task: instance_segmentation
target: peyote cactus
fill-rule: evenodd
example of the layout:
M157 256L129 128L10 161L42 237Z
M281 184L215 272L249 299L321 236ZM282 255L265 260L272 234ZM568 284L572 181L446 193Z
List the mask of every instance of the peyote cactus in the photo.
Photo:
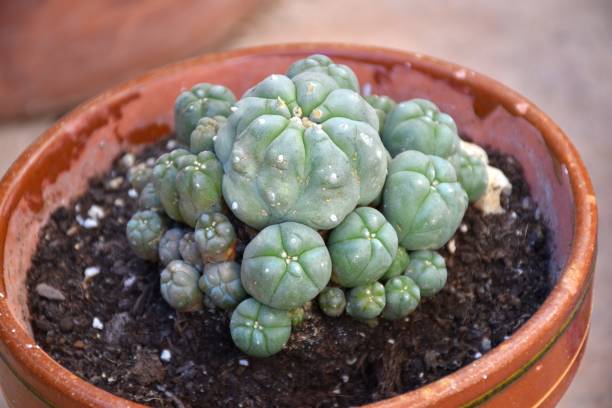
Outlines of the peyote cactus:
M424 297L431 297L440 291L445 285L447 277L447 271L445 261L441 255L434 251L423 250L411 253L411 258L405 273L405 275L411 278L416 283L420 290L420 294Z
M389 175L385 186L383 200L383 214L396 229L400 244L408 250L437 249L443 246L452 236L458 227L467 208L468 202L467 195L457 181L455 171L452 165L446 160L436 156L429 156L417 151L407 151L400 154L393 159L389 168Z
M230 328L231 336L234 342L243 352L256 357L268 357L280 351L286 345L291 333L292 323L287 311L275 309L262 304L253 298L249 298L240 303L233 313L230 322Z
M403 274L405 270L408 265L410 258L407 252L404 248L400 246L392 263L380 280L383 281L387 281L392 278L399 275Z
M347 216L331 233L328 240L328 246L332 261L333 277L334 281L344 287L350 288L371 283L382 277L391 265L397 253L398 243L397 234L392 226L379 211L370 207L359 207Z
M281 223L264 228L245 248L242 262L241 275L242 284L248 293L263 304L277 309L290 310L300 306L312 299L326 286L330 279L331 273L331 262L329 253L321 236L315 231L304 225L292 222Z
M203 151L214 151L214 141L221 126L226 123L227 119L223 116L215 116L214 118L206 117L200 119L197 125L190 135L189 149L193 154L197 154Z
M350 290L346 309L347 313L354 318L362 320L368 320L373 319L381 314L386 304L385 289L383 285L379 282L375 282L370 284L356 287Z
M486 191L488 181L487 166L481 159L476 156L469 155L461 149L458 152L449 158L449 160L456 170L458 181L466 192L468 196L469 201L473 202L479 199Z
M157 261L158 257L158 245L162 236L166 230L166 222L161 216L154 211L148 210L143 210L135 213L131 218L127 224L126 231L126 235L131 248L140 258L151 261Z
M385 285L386 304L382 313L382 317L389 320L394 320L402 318L413 312L420 302L420 290L413 280L406 275L392 277Z
M459 138L456 123L429 100L415 99L399 103L385 95L360 96L358 78L347 65L337 64L324 55L313 55L295 62L284 75L271 75L248 90L238 102L226 87L201 83L177 97L175 108L176 139L181 147L160 156L153 167L141 163L129 169L128 180L139 193L138 208L125 230L132 250L140 257L161 264L160 292L169 305L179 311L233 309L229 328L235 345L250 356L268 357L283 349L294 327L304 335L303 321L318 313L331 317L347 314L374 327L379 316L391 320L401 319L413 312L422 297L432 296L443 288L447 275L444 258L434 251L447 243L459 226L470 201L485 213L501 213L499 193L511 191L510 183L500 170L488 166L486 151ZM312 319L306 327L310 331L320 320ZM320 308L311 309L315 296Z
M140 193L138 197L138 207L142 209L162 210L162 205L159 197L156 190L153 182L148 182L145 186Z
M282 75L270 76L248 91L237 104L226 125L221 128L215 143L215 151L224 167L223 194L232 212L245 223L255 228L261 228L276 223L288 221L299 222L317 229L331 229L340 223L344 217L358 205L367 205L377 197L382 189L387 171L388 156L377 132L379 122L375 110L356 92L342 88L333 77L316 69L306 70L290 78Z
M446 158L454 154L459 149L459 138L457 134L457 128L454 121L450 116L439 111L438 107L430 101L423 99L414 99L398 104L386 117L382 139L384 144L393 157L407 150L416 150L426 154L435 155Z
M177 140L184 145L189 146L191 134L197 126L200 119L204 117L211 117L222 116L226 117L231 113L230 108L236 101L235 97L229 89L221 85L217 85L206 83L201 83L192 87L191 90L181 93L178 97L175 103L175 129Z
M162 265L168 265L172 261L181 259L181 255L179 249L179 243L182 237L186 234L186 230L179 228L173 228L166 231L162 237L159 243L159 248L158 252L159 256L159 260Z
M302 73L307 71L323 73L332 78L340 88L348 89L358 93L359 91L359 83L357 78L351 68L342 64L336 64L327 56L319 54L315 54L293 63L287 72L287 77L293 78Z
M325 315L332 317L337 317L341 315L344 311L346 306L346 299L344 291L340 288L336 287L327 287L319 294L318 299L318 303L320 308Z
M144 163L139 163L129 169L127 177L132 186L136 191L141 192L145 187L152 179L152 169Z
M178 193L178 207L182 221L191 226L194 227L199 216L204 212L218 208L221 197L221 191L222 169L220 164L213 153L209 151L204 151L196 155L187 155L180 158L178 162L176 178L176 189Z
M176 187L176 176L179 159L184 156L191 155L186 149L176 149L171 152L161 155L157 160L153 170L153 180L156 191L166 214L175 221L183 221L179 209L179 196Z
M382 135L384 129L384 125L386 117L397 105L397 104L393 99L388 96L382 95L370 95L365 97L366 101L375 109L377 114L379 118L379 131Z
M234 228L230 221L223 213L217 212L205 212L199 218L196 224L194 236L201 256L204 262L219 262L233 259L235 254L236 238L236 233Z
M183 261L178 260L174 260L167 265L160 275L160 292L167 303L176 310L187 312L201 309L203 304L202 292L198 288L199 273L193 266Z
M234 262L222 262L206 264L202 275L199 281L199 287L212 301L214 305L222 309L229 309L237 306L247 295L241 283L240 276L240 265Z
M201 270L203 267L203 262L199 251L198 246L195 240L193 232L186 232L179 241L179 252L183 260L196 268L196 269Z

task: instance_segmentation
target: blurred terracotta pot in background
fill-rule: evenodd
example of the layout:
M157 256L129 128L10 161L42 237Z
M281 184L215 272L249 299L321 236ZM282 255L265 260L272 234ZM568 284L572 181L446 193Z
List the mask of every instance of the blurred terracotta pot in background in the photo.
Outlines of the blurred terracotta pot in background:
M71 0L19 0L0 2L0 119L49 112L58 112L108 87L152 67L186 57L210 48L235 29L236 24L262 2L257 0L150 0L144 1L100 0L75 1Z
M52 211L78 197L87 186L88 178L106 171L121 150L137 150L147 143L165 136L171 131L173 102L180 89L202 81L217 82L230 87L238 95L270 73L284 72L293 60L320 51L354 68L362 84L370 84L373 92L387 94L399 100L419 96L429 98L454 117L463 134L477 142L512 155L521 162L534 197L553 230L553 264L548 272L556 285L542 307L514 335L473 363L437 381L403 395L373 404L380 407L449 407L488 404L501 407L551 406L559 400L573 378L585 348L591 313L592 279L597 241L597 209L592 185L580 157L564 133L540 110L521 96L491 79L456 65L417 54L367 47L324 44L307 44L261 47L204 56L154 71L102 95L76 109L44 134L15 163L0 184L0 381L12 407L61 406L124 407L139 406L95 387L63 368L35 344L31 334L26 298L25 277L42 227Z

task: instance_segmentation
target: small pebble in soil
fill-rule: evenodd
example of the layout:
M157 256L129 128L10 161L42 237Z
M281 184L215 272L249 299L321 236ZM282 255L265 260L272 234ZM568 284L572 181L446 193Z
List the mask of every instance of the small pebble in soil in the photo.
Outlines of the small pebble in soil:
M86 279L90 279L96 276L100 273L101 269L100 267L96 266L89 266L91 267L87 267L84 271L84 275Z
M131 198L137 198L138 196L138 192L134 189L132 188L128 190L128 196Z
M58 289L52 286L45 283L39 283L36 287L36 291L38 295L45 298L50 300L63 301L65 300L65 295Z
M104 325L101 320L97 317L94 317L92 323L92 327L99 330L103 330L104 329Z
M166 349L163 349L160 355L160 359L165 362L170 362L172 358L172 355L170 350Z

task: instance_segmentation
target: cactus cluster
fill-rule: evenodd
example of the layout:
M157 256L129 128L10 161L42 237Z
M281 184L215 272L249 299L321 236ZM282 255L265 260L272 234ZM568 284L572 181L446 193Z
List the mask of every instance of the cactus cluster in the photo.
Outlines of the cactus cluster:
M160 293L170 306L181 312L204 311L205 307L231 311L230 334L237 347L251 356L266 357L278 352L288 343L292 330L317 310L329 317L349 316L361 321L402 319L414 311L422 298L433 296L445 286L447 272L444 258L435 251L449 242L460 224L469 203L477 201L487 190L488 163L459 138L456 122L430 101L417 99L397 103L387 95L360 95L358 79L350 68L319 54L295 62L285 74L271 75L249 89L238 101L225 86L202 83L180 94L175 105L176 148L160 156L153 165L137 164L127 175L138 195L139 210L127 224L126 235L135 255L160 265Z

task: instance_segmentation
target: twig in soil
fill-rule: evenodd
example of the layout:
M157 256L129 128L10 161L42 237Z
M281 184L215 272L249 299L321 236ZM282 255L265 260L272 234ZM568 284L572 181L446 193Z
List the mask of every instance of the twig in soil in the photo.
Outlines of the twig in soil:
M186 408L186 407L182 401L175 396L172 392L168 391L165 387L161 385L157 385L157 389L161 392L163 392L166 397L173 401L177 408Z

